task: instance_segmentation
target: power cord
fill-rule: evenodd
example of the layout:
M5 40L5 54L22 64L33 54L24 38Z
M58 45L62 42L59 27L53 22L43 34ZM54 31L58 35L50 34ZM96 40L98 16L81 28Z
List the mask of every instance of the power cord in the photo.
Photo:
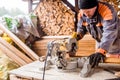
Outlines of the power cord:
M51 53L54 45L53 42L55 41L52 41L48 43L47 46L47 50L48 48L46 55L44 64L43 75L43 80L45 79L45 73L47 61L48 56L51 56Z
M45 76L46 65L48 56L48 54L47 54L45 59L43 72L43 80L44 80Z

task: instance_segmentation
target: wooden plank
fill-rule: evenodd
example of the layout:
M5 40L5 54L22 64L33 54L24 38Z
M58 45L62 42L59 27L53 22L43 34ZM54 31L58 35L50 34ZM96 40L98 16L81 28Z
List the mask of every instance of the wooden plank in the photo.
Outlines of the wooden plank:
M47 48L47 43L54 40L62 40L62 39L70 37L71 36L45 36L41 38L41 40L35 42L35 44L33 46L34 51L40 56L44 54L46 54ZM77 52L80 54L89 53L87 54L91 53L94 53L95 51L95 40L90 36L92 35L85 35L83 39L81 39L78 43L79 48Z
M75 31L77 31L77 29L78 17L79 10L78 5L78 0L74 0L75 2L75 11L76 9L75 16Z
M112 64L116 63L114 64L120 64L120 58L107 58L105 61L105 63L114 63Z
M95 42L94 41L85 41L83 42L83 41L79 42L78 47L79 47L80 44L80 48L84 48L85 49L84 47L90 47L90 48L92 47L92 48L95 48L95 46L92 46L95 45ZM48 43L48 41L46 42L43 41L43 42L40 42L40 41L36 43L35 43L35 45L33 45L33 47L37 47L38 49L40 48L41 50L42 48L44 49L47 48L47 43ZM81 47L82 45L83 47ZM87 43L86 42L87 42ZM86 45L87 44L87 45Z
M8 77L10 77L10 80L32 80L32 77L31 79L29 78L23 78L12 74Z
M46 55L46 51L48 50L40 50L34 49L36 53L40 56L45 56Z
M72 71L71 70L65 71L60 70L60 71L57 69L55 65L52 65L50 69L48 70L46 70L45 79L46 80L75 80L73 79L78 80L104 80L108 78L108 75L110 79L111 78L116 77L112 74L107 72L100 68L101 69L95 69L95 72L98 74L93 74L91 77L87 78L82 78L79 76L80 72L81 69L78 68ZM18 76L25 78L23 77L27 78L26 77L35 79L42 80L43 71L41 70L40 69L41 65L42 67L42 63L38 61L35 61L35 62L28 64L19 68L15 70L10 71L9 74L12 75L10 74ZM102 76L102 77L100 76L101 74Z
M0 37L0 43L2 44L7 48L13 52L13 54L14 54L19 57L27 63L31 63L33 61L29 58L27 58L29 57L24 54L26 53L23 53L17 49L13 46L11 45Z
M38 68L42 66L43 66L41 62L37 61L35 61L35 62L24 66L19 68L20 69L10 71L9 73L12 74L23 77L27 77L35 79L41 80L42 78L43 71ZM64 80L64 79L67 80L67 78L65 79L65 77L63 75L67 74L65 75L69 76L67 75L72 75L72 73L74 77L79 75L75 75L77 74L76 73L78 74L79 72L79 70L76 71L78 72L66 73L64 73L57 71L57 68L56 70L54 64L50 70L46 70L45 80L56 80L58 76L60 78L62 78L57 80ZM68 80L73 80L69 78L68 78Z
M42 46L46 46L47 43L56 39L51 39L47 40L49 39L43 39L45 40L40 40L35 42L34 44L37 45ZM85 45L87 41L87 44L91 44L93 46L95 43L95 41L89 40L82 40L78 42L80 45L86 46L88 45Z
M0 42L0 48L9 58L13 58L11 59L19 65L22 66L26 64L27 64L27 63L17 56L10 50L2 44Z
M67 36L46 36L40 37L42 38L40 39L45 41L59 39L57 40L61 39L68 38L71 36L69 35ZM92 37L91 35L87 34L83 37L85 38L83 38L79 41L85 40L83 41L90 41L88 40L92 41L95 41ZM41 41L37 41L35 42L39 42Z
M13 74L21 77L22 78L26 78L30 79L31 78L33 80L42 80L42 73L33 72L29 71L19 70L14 71L10 72L10 76L12 74L13 76ZM55 77L56 76L48 75L45 80L47 80L51 79L52 80L54 76ZM55 80L56 79L54 79L54 80Z
M34 52L27 46L16 36L11 32L2 24L0 24L0 29L4 31L6 33L7 33L10 38L23 50L31 59L35 60L39 59L39 56Z
M69 38L71 36L45 36L41 37L41 39L58 39Z

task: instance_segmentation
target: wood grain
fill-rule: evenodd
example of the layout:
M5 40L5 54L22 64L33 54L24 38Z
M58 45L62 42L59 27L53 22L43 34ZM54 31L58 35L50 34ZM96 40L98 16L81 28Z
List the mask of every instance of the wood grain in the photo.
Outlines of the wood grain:
M26 53L23 53L10 44L4 40L0 37L0 43L10 50L11 52L12 50L13 54L17 56L26 62L27 64L33 62L33 60L32 60L26 55L24 54ZM13 57L10 58L13 59Z
M38 17L40 25L40 26L42 29L42 30L46 35L53 36L58 35L56 36L61 35L68 35L72 34L72 33L74 30L74 25L75 27L74 22L74 15L75 15L69 7L68 9L68 6L63 3L62 0L43 0L43 2L40 2L36 9L35 8L34 12Z
M17 45L29 56L32 60L37 60L39 58L38 55L27 46L16 36L5 27L4 25L0 24L0 29L4 31Z

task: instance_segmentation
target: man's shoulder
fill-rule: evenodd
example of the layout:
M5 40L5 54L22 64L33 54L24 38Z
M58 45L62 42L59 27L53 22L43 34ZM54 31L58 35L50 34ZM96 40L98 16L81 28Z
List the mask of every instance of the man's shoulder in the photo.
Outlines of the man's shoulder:
M115 12L113 6L106 2L99 2L98 5L98 11L101 16L104 20L109 20L113 18L113 12Z
M113 6L107 2L99 1L98 2L98 7L102 6L111 7L113 8Z

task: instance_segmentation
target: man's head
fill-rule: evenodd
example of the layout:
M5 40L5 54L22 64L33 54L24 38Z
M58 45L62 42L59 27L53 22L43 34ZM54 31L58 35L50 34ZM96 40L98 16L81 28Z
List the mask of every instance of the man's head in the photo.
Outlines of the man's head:
M98 4L98 1L96 0L79 0L78 5L81 10L83 13L84 14L89 18L91 18L93 16Z

